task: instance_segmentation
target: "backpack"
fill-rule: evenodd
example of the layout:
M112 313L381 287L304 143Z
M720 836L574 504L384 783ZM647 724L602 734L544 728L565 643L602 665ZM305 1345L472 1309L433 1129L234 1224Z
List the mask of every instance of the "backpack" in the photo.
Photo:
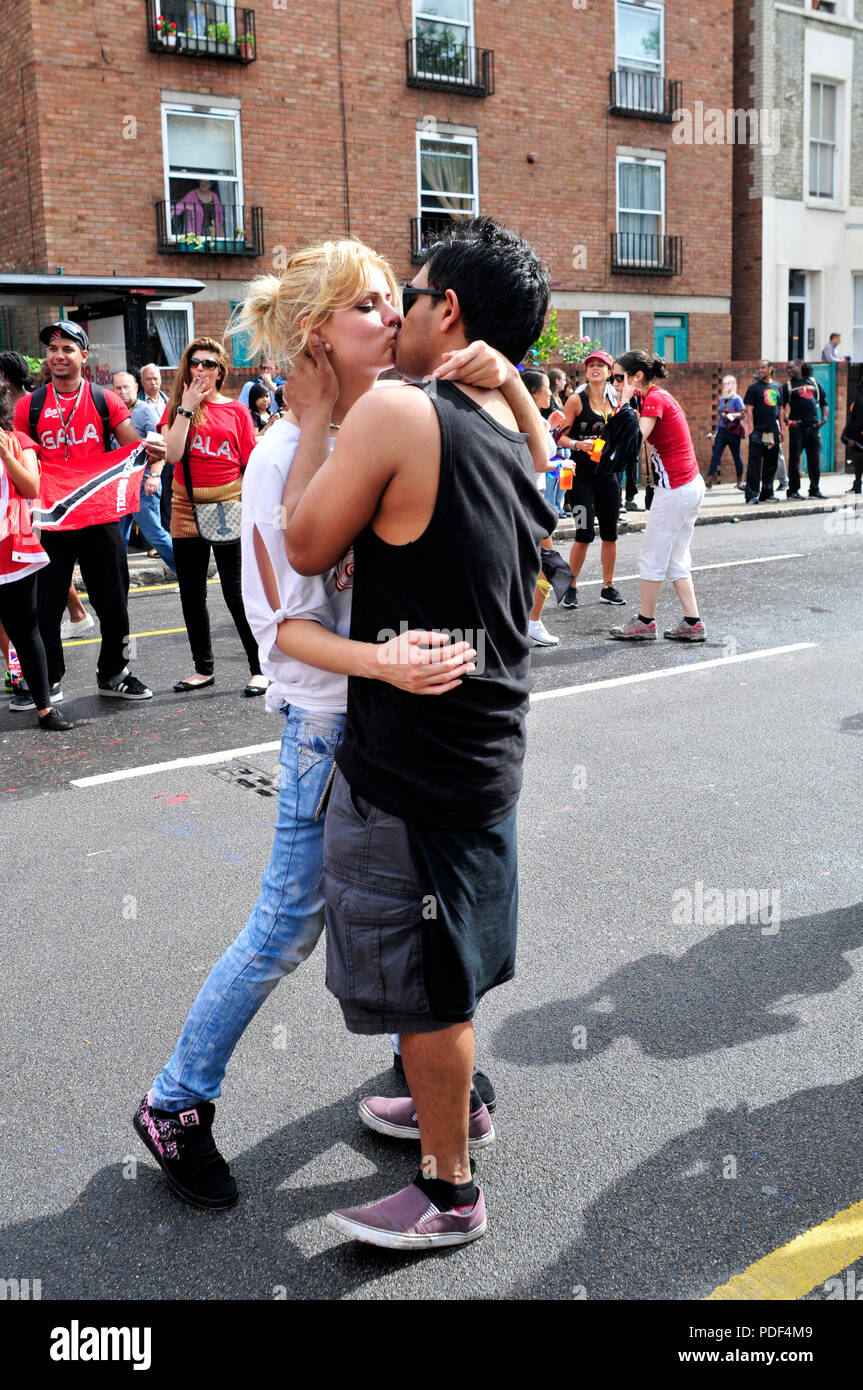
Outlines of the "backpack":
M93 402L102 421L104 452L110 452L112 445L112 431L110 423L108 403L104 389L98 385L90 382L90 389ZM47 397L48 387L44 385L36 389L29 398L29 434L32 439L38 440L37 428L39 419Z

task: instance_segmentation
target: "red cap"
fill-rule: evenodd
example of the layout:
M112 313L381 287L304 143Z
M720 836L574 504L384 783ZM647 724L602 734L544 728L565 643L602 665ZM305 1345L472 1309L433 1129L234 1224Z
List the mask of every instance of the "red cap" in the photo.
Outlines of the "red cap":
M601 361L610 368L612 368L615 360L604 350L598 349L590 352L584 360L584 365L593 360L597 360Z

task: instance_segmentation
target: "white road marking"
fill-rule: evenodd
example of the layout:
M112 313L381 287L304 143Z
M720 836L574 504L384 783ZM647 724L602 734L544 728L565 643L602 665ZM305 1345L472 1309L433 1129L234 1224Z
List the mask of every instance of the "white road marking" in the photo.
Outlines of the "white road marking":
M212 765L242 757L247 757L258 753L278 751L281 745L279 741L196 755L159 763L147 765L71 780L69 785L81 788L104 784L188 767Z
M804 557L801 553L784 554L750 558L729 562L722 562L692 567L693 573L752 564L766 563ZM630 580L636 580L641 577L637 574L615 576L615 584ZM579 588L597 585L602 585L604 581L600 579L586 581L577 583Z
M791 645L757 651L662 669L650 671L532 694L530 698L531 704L554 698L566 697L591 691L641 683L650 680L708 670L732 664L814 648L816 643L799 643Z

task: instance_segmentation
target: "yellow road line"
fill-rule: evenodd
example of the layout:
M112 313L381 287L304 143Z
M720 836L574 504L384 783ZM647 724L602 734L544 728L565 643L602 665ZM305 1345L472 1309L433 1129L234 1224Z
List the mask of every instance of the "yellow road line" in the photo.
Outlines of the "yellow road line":
M134 587L129 589L129 597L150 593L156 591L178 591L178 583L176 582ZM211 578L207 579L206 583L212 585L219 582L218 575ZM90 595L86 592L80 592L77 596L81 599L88 599Z
M165 635L186 632L185 626L169 629L157 630L130 634L130 638L145 637L160 635ZM89 639L72 639L63 643L63 647L76 647L93 644L101 642L101 637L96 637Z
M736 1300L745 1301L782 1301L798 1299L863 1256L863 1201L856 1203L808 1230L751 1265L707 1296L706 1301Z

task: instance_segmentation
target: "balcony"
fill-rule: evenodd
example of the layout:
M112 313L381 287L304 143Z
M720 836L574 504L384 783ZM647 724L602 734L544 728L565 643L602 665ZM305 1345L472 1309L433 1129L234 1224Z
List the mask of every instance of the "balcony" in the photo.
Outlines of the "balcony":
M417 265L423 264L430 247L443 238L452 228L453 224L457 219L445 214L423 213L420 218L411 219L411 263Z
M152 52L162 54L227 59L246 64L253 62L256 56L255 14L253 10L199 0L147 0L148 49Z
M264 249L263 208L259 206L221 204L210 224L198 227L195 208L176 209L180 206L161 201L155 204L157 227L157 248L159 253L171 254L257 256L262 254Z
M611 274L674 276L682 273L683 249L683 238L636 233L612 233L611 238Z
M406 40L406 83L409 87L447 91L473 97L486 97L494 92L494 52L467 46L456 39L446 40L427 35Z
M630 69L620 69L609 73L610 99L609 114L629 116L647 120L671 123L682 102L682 81L667 81L658 75Z

